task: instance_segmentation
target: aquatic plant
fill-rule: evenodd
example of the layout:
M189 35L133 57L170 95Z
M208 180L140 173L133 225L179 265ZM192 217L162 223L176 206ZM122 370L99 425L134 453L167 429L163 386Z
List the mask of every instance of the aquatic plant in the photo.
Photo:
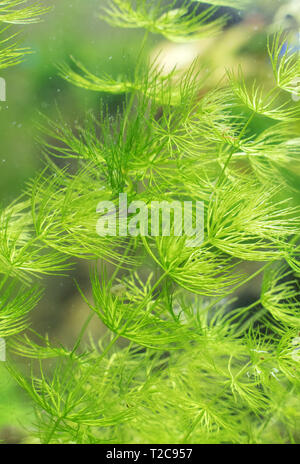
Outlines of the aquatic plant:
M1 285L0 336L8 339L8 351L38 363L39 369L21 369L11 362L7 365L11 374L26 391L36 407L36 420L29 433L42 443L299 443L299 357L300 342L298 173L300 106L295 96L300 78L300 57L290 47L284 30L274 34L266 44L273 76L262 83L248 81L242 70L227 72L228 82L204 93L207 74L196 60L184 75L174 70L166 76L155 62L148 65L142 53L149 33L159 34L177 42L194 40L205 35L221 33L227 17L216 18L217 5L242 6L249 2L210 1L211 7L199 13L197 3L185 1L178 9L175 2L110 0L100 14L111 26L147 29L134 76L96 76L77 60L60 66L60 73L71 83L91 91L124 94L124 102L113 117L104 104L97 116L89 116L86 123L73 129L62 120L50 121L45 117L40 124L43 135L41 145L47 156L47 167L30 182L23 197L1 211L0 271L3 276ZM91 310L74 347L56 346L46 337L29 332L16 336L28 325L27 313L42 295L33 284L40 276L67 274L74 258L92 261L90 277L93 300L78 288ZM188 234L175 235L125 234L108 234L100 236L96 229L99 202L108 201L118 207L119 195L126 193L130 201L138 201L150 208L153 201L204 202L204 240L196 247L187 246ZM258 299L242 305L236 298L237 290L246 287L256 276L263 276ZM99 318L107 329L103 338L82 344L84 335L95 318ZM175 214L171 219L171 232L175 227ZM55 162L57 157L65 161L64 166Z

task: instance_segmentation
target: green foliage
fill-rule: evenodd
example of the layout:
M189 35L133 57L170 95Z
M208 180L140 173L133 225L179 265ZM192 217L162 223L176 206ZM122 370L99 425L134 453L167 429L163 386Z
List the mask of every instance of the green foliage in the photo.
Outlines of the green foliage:
M0 6L0 21L13 24L27 24L27 23L40 21L40 16L44 14L47 10L41 2L36 2L28 6L28 0L2 0Z
M18 64L23 60L24 54L28 54L30 50L23 48L19 48L16 43L11 42L14 38L14 36L10 36L9 38L2 39L0 42L1 47L0 52L0 69L4 69L10 66L13 66ZM2 34L7 28L1 30Z
M16 289L16 282L12 281L8 284L5 283L7 279L2 278L0 282L1 295L0 324L0 337L7 337L23 331L28 325L28 312L32 310L36 305L40 297L40 293L37 289L33 288L29 290L25 288Z
M40 377L36 377L29 383L19 373L13 372L19 383L25 388L39 407L39 437L42 442L111 443L218 443L227 442L246 443L283 442L291 440L299 422L294 386L299 382L298 360L293 354L295 337L293 332L282 335L264 335L257 331L246 332L243 338L236 338L236 325L225 317L222 309L209 321L207 313L192 320L187 319L185 323L198 333L193 344L181 345L181 349L166 353L148 348L142 350L133 343L122 349L109 350L102 347L94 347L94 352L77 359L69 355L57 362L53 375L46 377L42 369Z
M44 230L37 234L30 207L28 200L24 202L20 201L11 205L0 212L0 221L1 227L0 231L1 241L0 247L1 251L0 260L0 274L17 277L21 280L29 280L32 275L39 274L51 274L59 272L69 266L64 264L65 258L56 253L46 252L44 243L43 245L45 232Z
M277 86L282 89L290 93L295 93L295 88L299 84L300 76L300 64L299 53L291 53L291 47L287 46L282 57L282 52L284 40L284 34L278 34L274 38L272 42L268 44L268 49L272 64L273 71Z
M125 94L124 102L113 117L104 105L97 116L88 115L85 124L73 128L65 124L62 117L52 122L44 118L40 125L46 139L41 141L48 165L28 185L25 196L1 211L0 273L5 275L1 286L0 335L7 337L25 329L28 312L39 298L38 290L13 289L17 278L26 286L35 275L67 272L69 258L81 258L95 261L90 276L92 299L79 289L92 311L72 349L55 345L49 338L30 332L9 339L9 352L32 359L32 369L16 368L12 361L8 369L36 406L36 420L28 439L46 443L294 443L299 442L299 233L299 208L295 203L295 192L281 171L295 165L299 152L299 102L293 102L289 95L291 79L298 75L297 57L280 56L280 40L276 35L268 49L276 80L264 88L255 82L249 84L241 69L238 74L228 70L229 83L204 92L205 78L197 60L183 76L175 71L166 76L156 65L148 65L139 57L134 78L116 80L107 76L97 77L76 61L80 74L63 65L62 74L71 82L92 91ZM118 207L118 193L126 193L129 200L143 200L149 208L152 201L203 201L205 208L204 242L193 248L186 246L188 236L100 237L96 234L97 204L106 199ZM173 1L164 6L159 2L113 0L105 10L105 18L111 24L123 27L141 27L176 41L188 41L204 34L213 35L225 22L225 18L209 22L214 8L196 16L196 9L187 10L188 1L178 11ZM235 300L235 292L259 275L264 275L259 299L245 307ZM94 315L107 327L106 335L85 345L82 340ZM258 270L250 272L250 262L256 262ZM263 130L255 122L267 121ZM65 162L63 166L56 164L51 158ZM107 263L114 264L109 274Z
M189 8L193 3L190 1L184 1L180 8L176 8L176 0L168 1L166 6L161 2L151 2L147 0L138 0L134 2L126 0L114 0L109 2L107 7L103 7L103 14L99 17L114 26L129 28L143 28L153 33L162 35L175 42L186 42L192 40L196 40L206 35L213 35L220 31L225 22L225 18L208 21L216 10L212 7L197 15L195 6L190 12Z
M2 0L0 3L0 23L17 24L25 24L39 21L41 15L45 13L48 10L40 3L36 3L29 6L27 0ZM16 37L16 33L0 41L0 69L19 64L23 59L24 54L28 54L30 50L23 48L19 48L18 43L11 43ZM9 28L5 27L0 30L0 33L3 33Z

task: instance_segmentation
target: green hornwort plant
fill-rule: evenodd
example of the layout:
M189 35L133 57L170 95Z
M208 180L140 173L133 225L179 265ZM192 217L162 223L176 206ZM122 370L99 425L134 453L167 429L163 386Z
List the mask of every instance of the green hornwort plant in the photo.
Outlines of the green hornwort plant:
M61 65L60 72L71 83L90 90L124 95L124 104L112 118L103 105L99 119L91 116L85 125L74 130L61 120L40 123L47 137L42 142L48 166L32 180L23 196L0 211L0 246L0 336L7 341L8 351L33 360L34 369L27 373L16 368L13 362L7 363L9 371L30 396L36 407L36 420L30 431L30 440L51 443L299 443L300 410L299 405L300 380L299 209L296 204L299 187L295 170L300 148L300 105L291 98L296 80L300 78L300 59L298 53L282 52L283 44L289 37L280 30L266 44L274 76L262 85L248 82L242 71L228 70L227 80L206 93L201 92L207 77L197 60L184 74L174 69L167 77L156 63L147 66L141 52L134 76L117 79L109 75L96 76L74 58L75 66ZM41 297L37 276L66 274L73 258L95 261L90 274L93 302L79 289L92 311L73 348L52 345L50 339L26 330L29 323L28 313ZM185 247L187 235L99 236L95 230L99 214L95 209L100 201L112 201L117 206L120 193L149 205L154 201L204 201L204 241L196 248ZM100 16L112 26L146 29L143 48L150 32L177 42L186 42L220 32L228 18L215 19L218 5L243 8L249 1L210 1L211 7L198 14L199 2L184 1L178 8L176 2L109 0ZM24 1L0 1L0 21L16 23L34 20L42 7L14 9ZM248 306L233 305L236 291L259 275L263 276L260 298ZM94 315L108 328L101 340L91 339L87 347L81 342ZM1 51L1 66L15 64L24 52L12 46ZM53 161L57 157L68 161L62 169ZM255 272L248 271L250 262L260 263ZM258 132L255 122L263 120L265 125ZM53 370L47 360L54 358Z

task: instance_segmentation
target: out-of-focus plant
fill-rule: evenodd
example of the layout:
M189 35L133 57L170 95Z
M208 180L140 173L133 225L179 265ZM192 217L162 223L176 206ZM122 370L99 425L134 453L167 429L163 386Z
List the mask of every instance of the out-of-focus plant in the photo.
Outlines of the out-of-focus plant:
M15 24L19 25L36 22L40 21L40 16L46 12L45 7L40 3L29 5L27 0L8 0L0 2L0 24ZM0 69L4 69L10 66L16 65L22 61L24 54L29 52L29 50L25 48L20 48L15 41L16 37L16 34L12 34L8 37L2 38L0 45L1 46L0 53ZM6 25L0 32L3 34L7 29Z

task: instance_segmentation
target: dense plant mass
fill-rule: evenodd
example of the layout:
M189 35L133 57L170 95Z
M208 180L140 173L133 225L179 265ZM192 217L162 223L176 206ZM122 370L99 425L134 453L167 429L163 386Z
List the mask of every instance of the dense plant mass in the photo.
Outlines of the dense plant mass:
M113 116L103 104L99 115L86 116L86 123L73 129L61 119L53 122L41 117L42 147L47 156L47 167L30 182L24 195L0 212L0 337L6 339L9 353L31 359L34 367L27 372L12 361L7 365L11 374L28 393L36 407L36 417L28 439L46 443L299 443L300 337L299 261L299 194L300 104L295 95L300 79L300 58L292 43L293 31L278 30L270 36L265 46L269 72L263 83L249 79L242 69L228 70L222 82L208 89L209 76L198 59L185 71L175 69L166 74L157 60L148 64L143 52L149 34L159 34L174 42L189 42L221 33L229 17L217 15L218 6L247 7L248 1L209 1L210 7L199 10L199 2L149 1L109 0L102 9L101 17L112 26L146 29L134 76L95 75L74 57L73 64L60 64L60 73L71 83L92 91L124 94L123 103ZM204 240L198 247L186 247L187 235L155 236L99 236L95 228L98 220L97 203L105 200L114 202L118 209L119 193L126 193L129 201L143 201L150 207L152 201L204 201ZM75 258L92 261L90 276L93 299L78 289L91 308L91 315L83 327L73 348L53 345L49 339L24 330L29 326L28 314L42 297L38 276L67 274ZM24 1L0 1L0 21L15 23L33 20L43 7L17 9ZM236 298L237 290L246 287L256 276L263 276L258 300L245 305ZM88 345L81 343L93 317L101 320L108 329L100 340L91 339ZM18 63L23 52L14 45L0 52L1 66Z

